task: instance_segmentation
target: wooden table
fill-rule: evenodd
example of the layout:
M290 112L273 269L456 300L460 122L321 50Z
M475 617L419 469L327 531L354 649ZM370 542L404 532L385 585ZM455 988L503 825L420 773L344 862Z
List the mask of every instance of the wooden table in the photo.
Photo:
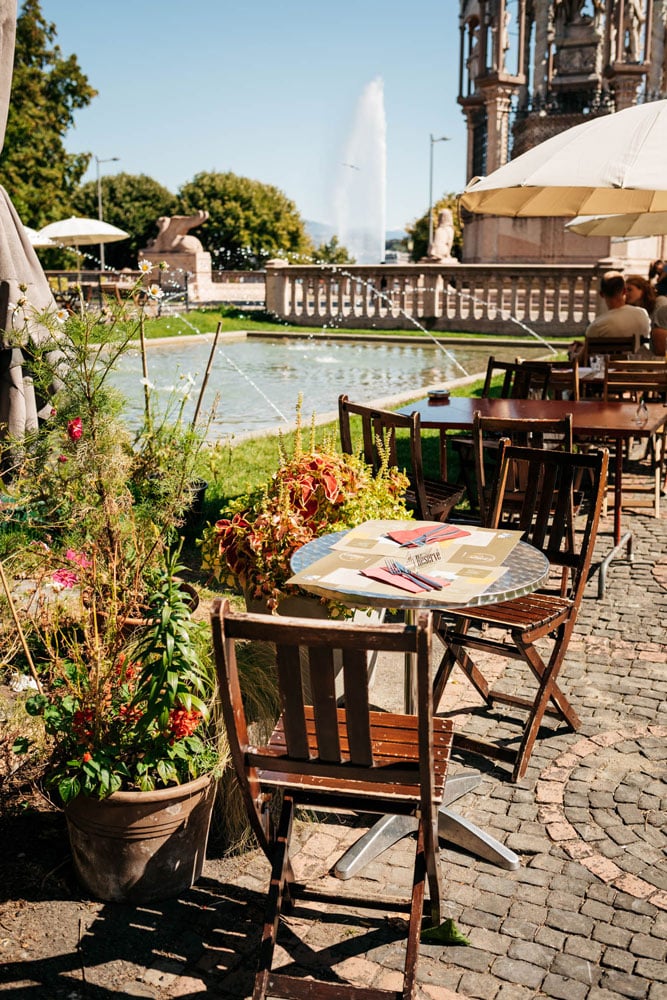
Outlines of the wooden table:
M448 403L432 403L426 398L401 408L398 412L408 414L419 411L422 428L440 429L440 452L442 468L446 470L446 430L472 430L474 412L497 418L526 419L560 419L572 413L574 437L599 442L601 446L610 440L614 442L614 548L602 562L600 576L600 593L604 593L606 567L625 545L631 558L632 532L622 534L621 525L624 442L632 438L647 438L660 430L667 419L667 406L661 403L648 403L648 420L641 426L636 421L637 404L612 401L587 400L532 400L465 397L451 396Z
M476 786L481 779L479 772L467 770L447 779L443 804L439 812L439 833L441 837L507 870L514 870L520 866L518 857L474 824L445 807ZM458 606L447 601L447 590L410 593L396 588L394 596L386 594L379 596L364 588L365 578L359 574L356 587L346 583L341 586L302 578L299 585L313 593L339 601L352 607L390 607L404 609L407 622L414 622L417 612L425 607L446 610ZM545 582L549 574L549 561L541 551L524 542L519 542L502 563L507 567L505 574L465 603L478 605L491 604L532 592ZM384 850L413 830L415 821L409 817L386 816L380 820L344 854L335 867L335 874L341 878L349 878ZM291 562L294 573L304 573L318 561L332 554L334 544L349 532L334 532L307 543L293 555ZM414 713L414 663L408 655L405 662L404 691L404 708L407 713ZM394 522L395 529L414 527L421 522ZM345 556L345 566L350 569L350 556ZM471 526L469 531L479 531L478 526ZM397 555L402 550L396 545Z

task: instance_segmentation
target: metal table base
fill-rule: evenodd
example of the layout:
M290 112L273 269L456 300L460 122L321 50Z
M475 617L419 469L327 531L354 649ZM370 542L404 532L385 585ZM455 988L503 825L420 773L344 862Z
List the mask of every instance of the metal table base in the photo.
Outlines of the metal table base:
M517 870L521 863L517 855L470 821L445 807L477 786L482 781L479 771L467 771L463 773L447 777L443 802L439 810L438 828L441 839L463 848L473 854L506 870ZM334 873L338 878L347 879L357 874L362 868L395 843L417 829L417 820L413 817L388 815L383 817L348 849L335 865Z

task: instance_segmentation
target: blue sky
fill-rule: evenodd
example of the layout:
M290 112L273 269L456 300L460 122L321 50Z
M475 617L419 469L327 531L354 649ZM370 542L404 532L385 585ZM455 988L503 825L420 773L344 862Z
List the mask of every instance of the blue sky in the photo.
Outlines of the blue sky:
M366 85L377 76L383 79L387 132L387 228L399 229L423 213L428 207L430 134L450 136L451 141L434 145L434 198L446 191L460 191L465 184L465 126L456 98L458 86L458 1L449 0L337 0L331 4L320 0L205 0L116 0L111 6L85 0L42 0L43 15L57 26L59 44L65 55L75 53L98 97L78 115L66 142L70 151L87 151L103 159L118 155L120 162L102 164L103 172L147 173L173 191L201 171L231 171L278 187L293 200L304 219L330 223L335 179L358 99ZM95 163L85 179L95 178Z

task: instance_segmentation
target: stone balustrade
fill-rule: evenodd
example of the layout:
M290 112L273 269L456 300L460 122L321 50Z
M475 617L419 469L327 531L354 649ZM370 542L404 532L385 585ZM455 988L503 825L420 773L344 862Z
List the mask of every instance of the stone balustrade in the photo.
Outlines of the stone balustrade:
M268 263L266 270L266 309L293 325L388 329L405 328L413 321L434 331L462 331L520 335L525 327L543 336L554 335L580 336L596 313L599 301L598 290L600 275L610 265L462 265L446 266L426 264L363 266L294 266L278 261Z

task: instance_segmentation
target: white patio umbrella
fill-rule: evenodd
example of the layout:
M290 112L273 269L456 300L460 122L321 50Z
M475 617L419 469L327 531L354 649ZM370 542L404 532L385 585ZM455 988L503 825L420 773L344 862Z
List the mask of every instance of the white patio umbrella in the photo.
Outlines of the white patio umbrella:
M461 206L472 212L517 217L601 215L652 212L667 212L667 171L664 164L667 151L667 99L631 107L618 112L585 122L549 139L513 160L486 177L472 179L461 197Z
M24 230L32 247L51 247L55 245L54 242L47 237L42 236L38 231L28 226L24 226Z
M564 225L568 231L585 236L602 236L628 239L658 236L667 234L667 211L663 212L647 212L616 215L578 216Z
M77 217L72 217L48 224L40 230L40 236L45 237L62 246L73 246L78 253L79 246L96 245L119 241L129 238L129 234L121 229L98 219Z

